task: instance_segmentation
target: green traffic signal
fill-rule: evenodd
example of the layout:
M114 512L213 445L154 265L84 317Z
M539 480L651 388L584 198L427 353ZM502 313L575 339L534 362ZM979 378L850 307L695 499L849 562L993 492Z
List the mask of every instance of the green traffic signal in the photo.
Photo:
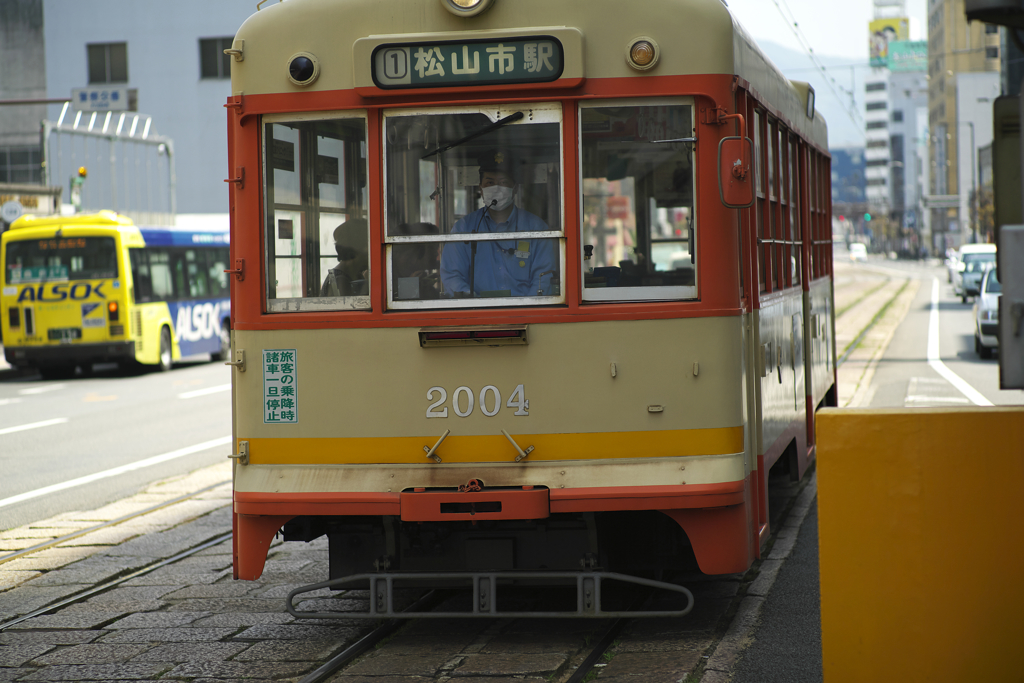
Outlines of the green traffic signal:
M864 219L866 222L870 222L872 219L872 217L870 213L865 213L864 215Z

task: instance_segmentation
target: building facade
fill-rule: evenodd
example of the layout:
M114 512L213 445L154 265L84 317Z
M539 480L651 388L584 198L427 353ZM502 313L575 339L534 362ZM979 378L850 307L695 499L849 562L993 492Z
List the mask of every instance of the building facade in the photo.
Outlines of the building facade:
M931 209L933 246L938 252L977 239L972 219L976 212L977 150L992 142L992 105L1000 89L1001 34L998 26L966 21L964 0L928 0L929 111L931 194L937 196L957 196L956 206Z
M37 0L41 8L41 34L32 38L33 48L46 58L32 61L45 69L39 76L46 98L69 98L74 87L124 87L136 90L138 111L152 117L152 132L173 139L178 222L204 218L227 224L228 193L223 179L227 177L226 124L225 103L230 94L230 58L223 54L237 29L256 8L253 0L181 0L170 5L123 0ZM97 173L111 163L102 146L81 151L82 165L97 166ZM39 119L59 120L63 108L59 105L50 105L35 118L35 143L39 144ZM52 183L66 184L67 178L53 178ZM118 170L130 175L130 167ZM62 154L69 154L66 142Z

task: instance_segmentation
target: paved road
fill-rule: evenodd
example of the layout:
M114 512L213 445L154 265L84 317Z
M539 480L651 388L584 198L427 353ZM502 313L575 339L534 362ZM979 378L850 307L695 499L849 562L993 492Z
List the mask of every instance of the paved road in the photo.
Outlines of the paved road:
M148 483L219 462L231 451L226 438L231 434L230 367L204 362L179 364L169 373L126 374L100 368L95 375L54 382L35 377L0 380L0 508L0 531L71 510L96 508L132 494ZM10 499L77 479L103 473L218 439L225 440L221 445L87 483L16 502Z
M995 405L1024 405L1024 391L1004 391L999 389L998 360L981 360L974 351L971 304L963 304L946 281L946 268L927 263L871 261L866 267L888 271L896 277L908 277L921 280L921 285L907 313L875 368L873 379L861 407L910 407L976 405L973 401L929 364L928 341L933 292L937 283L939 360L980 394L981 398ZM761 619L753 634L753 642L733 669L732 683L819 683L822 679L818 550L818 532L816 508L812 508L801 528L793 553L783 566L761 612Z

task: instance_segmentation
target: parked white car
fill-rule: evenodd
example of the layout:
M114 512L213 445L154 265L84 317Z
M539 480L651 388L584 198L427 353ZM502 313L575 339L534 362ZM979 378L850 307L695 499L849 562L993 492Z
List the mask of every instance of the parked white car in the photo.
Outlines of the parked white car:
M996 244L969 244L961 246L958 256L959 262L953 282L954 293L962 298L963 303L966 303L968 298L977 295L980 290L981 278L986 269L994 266L996 261Z
M975 350L981 358L986 359L991 358L994 349L998 348L998 330L999 302L1001 294L1001 286L995 268L989 268L983 274L979 292L973 308L976 326L975 335Z
M850 259L855 262L859 261L862 262L867 262L867 252L866 245L862 243L852 243L849 248Z

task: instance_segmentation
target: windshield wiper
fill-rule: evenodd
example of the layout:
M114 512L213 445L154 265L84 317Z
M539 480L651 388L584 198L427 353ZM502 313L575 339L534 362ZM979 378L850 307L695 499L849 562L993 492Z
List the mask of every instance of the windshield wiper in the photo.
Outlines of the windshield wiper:
M515 112L480 130L454 142L446 144L436 149L421 157L423 159L442 153L461 145L471 140L496 130L506 125L522 119L524 116L523 112Z

